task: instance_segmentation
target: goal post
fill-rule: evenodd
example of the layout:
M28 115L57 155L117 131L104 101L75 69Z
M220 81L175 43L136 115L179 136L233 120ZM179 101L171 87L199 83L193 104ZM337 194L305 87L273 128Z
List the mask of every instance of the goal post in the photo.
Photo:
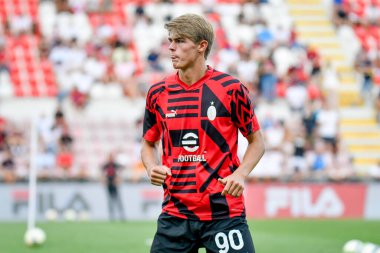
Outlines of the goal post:
M38 137L37 122L34 118L31 120L30 135L30 142L29 177L29 184L28 205L27 228L29 230L35 228L36 214L36 198L37 178L36 158L38 147Z

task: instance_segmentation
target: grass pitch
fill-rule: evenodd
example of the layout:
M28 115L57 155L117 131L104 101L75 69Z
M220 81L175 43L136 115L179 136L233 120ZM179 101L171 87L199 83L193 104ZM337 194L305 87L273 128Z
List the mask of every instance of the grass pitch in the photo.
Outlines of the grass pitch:
M150 244L155 232L156 225L154 221L128 222L63 222L43 223L37 224L47 233L47 240L43 246L35 248L29 248L23 242L23 236L27 226L22 223L0 223L0 253L145 253L149 252ZM250 220L249 223L257 253L340 253L344 243L352 238L375 243L380 245L380 221L344 220Z

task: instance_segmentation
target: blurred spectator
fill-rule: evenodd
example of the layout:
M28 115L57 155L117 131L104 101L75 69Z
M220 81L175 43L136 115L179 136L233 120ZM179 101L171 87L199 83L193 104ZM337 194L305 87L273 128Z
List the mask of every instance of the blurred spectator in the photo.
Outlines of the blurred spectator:
M114 66L114 72L116 79L119 83L125 84L127 80L128 80L132 77L136 70L136 65L133 58L133 54L130 48L130 44L128 43L117 43L114 51L112 55L112 59Z
M322 91L321 91L319 86L312 80L314 79L310 79L309 81L308 79L306 86L307 84L307 92L309 100L309 101L313 101L311 102L318 100L318 101L322 99ZM334 102L336 98L335 97L334 100L331 101ZM330 98L330 93L329 96Z
M309 153L308 158L309 163L311 168L311 175L314 180L323 181L327 180L327 173L330 169L332 165L333 155L331 146L329 146L322 142L319 141L315 143L314 151Z
M295 113L298 113L298 115L302 114L306 102L308 98L307 90L303 82L298 82L294 84L287 88L286 95L286 99L290 107L290 110Z
M337 141L339 130L339 113L328 104L330 103L324 102L322 106L322 109L318 112L317 117L318 132L318 136L329 146L326 147L334 151L335 153L337 150Z
M295 181L299 181L305 179L306 176L308 171L306 156L306 141L304 135L302 131L297 131L295 136L293 140L293 152L290 159L289 164L290 165L291 179Z
M108 204L109 210L110 220L116 220L117 212L120 220L125 220L125 216L123 204L120 196L118 187L121 183L121 179L120 174L121 167L115 160L114 155L110 152L106 161L102 167L103 181L106 184L108 197Z
M2 41L2 38L0 33L0 75L3 72L9 72L9 65L7 57L5 50L5 42Z
M314 46L307 46L306 51L306 55L311 64L311 70L310 75L313 76L317 76L320 74L321 70L321 58L317 50Z
M347 22L348 20L348 14L341 2L340 3L336 3L334 4L334 8L332 18L332 22L338 27ZM336 1L334 2L339 2L340 0Z
M32 32L33 30L33 22L31 17L26 13L20 13L22 14L11 16L9 19L10 26L10 30L13 35L17 35L28 34Z
M369 58L365 52L361 52L358 56L355 62L356 69L361 76L362 81L360 82L362 83L361 88L361 94L363 101L365 101L367 105L372 101L372 95L373 77L372 66L373 68L372 62Z
M3 159L1 162L1 168L3 172L4 177L4 181L7 183L12 183L16 181L15 169L16 169L14 158L10 150L7 150Z
M371 180L372 179L378 181L380 181L380 159L378 159L377 164L370 167L368 171L368 174Z
M374 24L378 26L380 25L380 9L379 7L374 0L372 0L368 2L364 11L364 14L369 23Z
M73 138L71 133L70 132L68 125L64 125L62 129L62 132L59 141L60 147L61 149L70 150L70 151L72 150Z
M333 65L329 60L324 67L322 73L322 85L323 89L328 96L325 97L327 98L329 103L332 104L336 102L337 100L338 91L340 84L339 78L337 73Z
M28 144L25 139L25 134L24 129L23 129L15 124L13 124L8 133L7 137L7 141L8 147L13 156L17 157L22 157L27 155L28 151L27 144Z
M54 3L55 1L55 5L57 9L57 11L58 13L63 12L69 12L70 10L70 8L68 0L55 0Z
M147 61L149 65L148 65L151 70L154 71L162 71L163 69L163 68L160 63L160 53L156 50L152 49L149 53L147 57Z
M6 150L8 146L7 145L7 138L6 121L2 118L0 116L0 153L5 151Z
M263 62L259 68L259 87L262 93L262 96L269 102L273 102L276 97L276 82L277 82L275 74L275 69L272 61L268 59Z
M38 177L43 180L47 180L55 178L56 174L55 165L56 167L56 155L52 150L48 149L42 145L39 149L39 150L36 157L36 166L38 169Z
M78 87L74 87L71 91L70 94L70 98L74 106L79 109L84 109L88 102L89 97L87 93L81 92Z
M306 140L309 147L312 147L314 144L315 134L315 130L317 126L317 112L314 107L314 103L307 103L307 104L303 113L302 120L303 125L305 129L306 136Z
M56 164L58 168L57 169L59 170L59 174L65 179L66 179L72 175L72 170L74 162L74 157L73 152L64 147L65 148L60 149L57 154L56 157Z
M345 146L341 143L338 143L338 150L336 154L332 156L332 164L328 171L327 172L328 179L334 182L340 182L350 180L352 179L354 175L353 164L353 158L349 153Z
M378 94L375 101L375 108L376 120L379 125L380 125L380 91L379 89Z

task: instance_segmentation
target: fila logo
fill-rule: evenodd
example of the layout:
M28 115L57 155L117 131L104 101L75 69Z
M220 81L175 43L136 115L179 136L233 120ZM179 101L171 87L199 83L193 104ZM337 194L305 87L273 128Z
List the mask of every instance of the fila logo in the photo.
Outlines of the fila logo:
M176 110L171 110L170 113L166 113L165 116L166 114L166 118L171 118L175 117L177 113Z
M184 149L189 152L194 152L199 149L198 141L198 137L195 133L191 132L187 132L183 137L181 143Z

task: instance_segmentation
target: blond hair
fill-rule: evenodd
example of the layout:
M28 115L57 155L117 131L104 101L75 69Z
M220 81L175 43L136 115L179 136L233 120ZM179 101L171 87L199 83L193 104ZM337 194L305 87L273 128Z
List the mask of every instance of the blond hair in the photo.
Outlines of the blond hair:
M203 40L206 40L208 43L205 53L205 58L207 58L211 50L212 45L214 40L214 33L212 25L204 18L202 16L194 14L185 14L177 17L165 24L165 29L167 29L169 33L174 33L182 37L189 39L195 43L199 43Z

